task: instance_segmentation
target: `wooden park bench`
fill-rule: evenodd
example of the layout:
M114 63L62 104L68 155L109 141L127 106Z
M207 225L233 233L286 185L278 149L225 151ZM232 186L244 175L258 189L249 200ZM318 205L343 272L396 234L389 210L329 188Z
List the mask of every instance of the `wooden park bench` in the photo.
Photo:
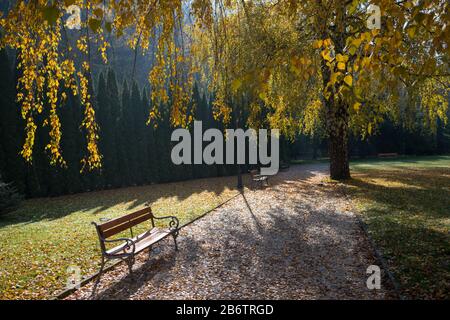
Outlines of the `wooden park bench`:
M261 187L264 185L268 186L269 185L268 180L268 176L266 176L260 175L258 170L250 170L251 177L252 181L252 187L258 186Z
M384 158L397 157L398 155L398 153L379 153L378 156L380 158Z
M130 274L132 273L132 268L135 259L135 255L148 248L150 253L153 245L167 237L172 235L175 246L175 250L178 250L176 239L179 231L179 220L174 216L157 217L153 215L151 207L148 207L136 212L128 214L106 222L102 224L98 224L93 222L98 234L102 256L101 266L98 277L100 279L106 260L119 259L123 260L127 262ZM150 225L147 231L134 237L132 228L150 220ZM161 228L155 227L155 220L164 220L170 218L167 228ZM122 237L114 239L113 237L121 233L129 228L131 234L131 238ZM118 245L111 247L113 243L118 243Z

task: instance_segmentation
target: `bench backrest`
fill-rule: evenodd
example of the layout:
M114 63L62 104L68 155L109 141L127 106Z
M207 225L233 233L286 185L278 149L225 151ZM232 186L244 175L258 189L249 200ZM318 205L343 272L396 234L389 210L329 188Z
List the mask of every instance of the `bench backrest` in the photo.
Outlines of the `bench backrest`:
M148 220L152 220L152 226L154 227L153 215L152 211L150 207L122 216L99 225L95 224L98 233L101 238L105 239L115 235L127 229L129 229L143 222Z
M252 177L259 174L259 171L256 169L251 170L249 171Z

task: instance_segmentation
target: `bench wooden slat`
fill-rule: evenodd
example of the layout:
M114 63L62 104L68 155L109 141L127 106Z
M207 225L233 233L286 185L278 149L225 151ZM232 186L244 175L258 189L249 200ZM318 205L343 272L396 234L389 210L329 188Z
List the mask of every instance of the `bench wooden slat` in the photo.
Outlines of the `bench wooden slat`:
M148 213L152 212L150 207L148 207L132 213L113 219L102 224L98 225L99 228L102 232L113 227L133 219Z
M125 221L120 224L114 226L102 231L103 237L106 238L110 237L130 228L138 224L148 220L152 218L154 216L150 213L145 213L145 214L135 217L130 218L127 216L123 216L128 218L129 219L125 219Z

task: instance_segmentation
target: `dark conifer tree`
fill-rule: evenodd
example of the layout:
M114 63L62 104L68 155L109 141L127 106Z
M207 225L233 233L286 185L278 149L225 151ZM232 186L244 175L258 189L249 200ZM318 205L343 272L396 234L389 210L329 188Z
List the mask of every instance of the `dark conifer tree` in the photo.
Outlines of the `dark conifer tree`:
M112 154L110 148L111 141L110 143L111 136L109 128L111 122L107 96L107 92L105 79L102 72L100 72L98 80L96 90L97 109L96 114L97 118L97 122L100 128L99 141L99 149L103 157L101 172L98 183L100 188L108 187L110 184L109 178L111 170L110 166Z
M155 126L152 122L151 124L147 125L145 129L144 133L147 138L147 152L149 167L149 176L148 183L157 183L160 181L159 176L159 171L158 162L159 150L157 149L156 132ZM144 90L143 97L143 107L145 111L145 116L144 120L148 118L149 111L151 108L150 94L146 95L146 90Z
M151 150L149 150L150 142L152 138L152 132L151 127L146 125L146 121L148 117L149 108L150 108L148 101L148 94L146 88L144 87L142 94L138 116L139 117L137 125L138 131L139 131L140 141L138 149L138 167L140 168L142 177L143 179L143 183L148 184L152 182L152 172L153 170L150 155Z
M122 85L121 104L121 113L118 130L120 138L118 143L119 147L119 172L121 173L122 181L122 186L128 186L133 184L133 180L131 172L132 167L130 161L132 158L129 152L129 145L130 141L128 139L129 131L128 127L130 122L129 109L130 103L130 95L128 85L126 79Z
M193 89L191 101L191 107L195 120L202 122L202 130L204 131L206 130L205 126L207 125L205 121L205 111L201 103L201 98L197 83L195 83ZM207 175L206 166L203 164L193 164L193 178L203 178ZM191 135L193 140L193 134L195 133L191 129ZM193 154L194 143L192 143L192 156ZM203 146L207 144L204 143Z
M133 180L133 184L142 185L145 177L142 173L143 159L143 136L144 132L143 131L145 124L145 118L142 118L142 102L140 90L136 82L134 82L132 88L131 95L131 99L126 118L127 122L127 139L128 143L127 145L130 156L130 166Z
M157 156L157 165L159 178L159 182L167 182L171 181L171 174L172 162L170 156L171 149L170 132L169 109L167 105L164 104L159 107L161 111L161 118L158 122L158 125L155 131L156 144Z
M0 72L1 76L0 83L0 146L0 150L3 154L2 156L0 169L3 174L3 178L5 182L13 182L15 187L22 193L25 192L26 187L25 182L25 164L19 154L22 146L23 128L23 123L21 119L20 110L15 102L15 83L16 83L10 60L5 49L0 50Z
M67 164L64 175L65 179L64 187L65 193L78 193L84 191L82 179L80 172L81 167L80 162L82 155L80 151L83 148L81 138L81 133L79 127L81 123L81 104L78 97L74 96L69 92L67 92L67 101L63 107L61 113L61 121L63 134L61 143L63 154Z
M106 94L107 94L110 116L109 132L110 134L110 150L112 159L110 161L110 182L113 187L118 187L121 185L120 168L119 162L120 156L119 144L120 140L120 114L121 110L118 87L116 77L114 72L111 68L108 72L106 87L107 89Z

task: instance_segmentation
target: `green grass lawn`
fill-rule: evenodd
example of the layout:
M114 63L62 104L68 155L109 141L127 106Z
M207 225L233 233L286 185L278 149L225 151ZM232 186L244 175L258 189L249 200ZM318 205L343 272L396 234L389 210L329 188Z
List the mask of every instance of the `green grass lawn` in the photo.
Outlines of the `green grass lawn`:
M0 217L0 299L37 299L48 298L64 288L67 280L67 268L71 266L79 266L84 277L98 270L101 258L96 231L90 223L105 218L112 218L143 208L146 202L151 203L155 215L176 215L183 224L201 215L237 194L235 177L224 177L165 184L111 190L51 198L28 200L16 211Z
M398 158L387 160L369 160L352 162L352 179L345 184L353 196L358 210L367 224L370 233L379 248L387 259L389 265L400 284L403 294L410 298L450 298L450 156L439 156L437 157L416 157Z

